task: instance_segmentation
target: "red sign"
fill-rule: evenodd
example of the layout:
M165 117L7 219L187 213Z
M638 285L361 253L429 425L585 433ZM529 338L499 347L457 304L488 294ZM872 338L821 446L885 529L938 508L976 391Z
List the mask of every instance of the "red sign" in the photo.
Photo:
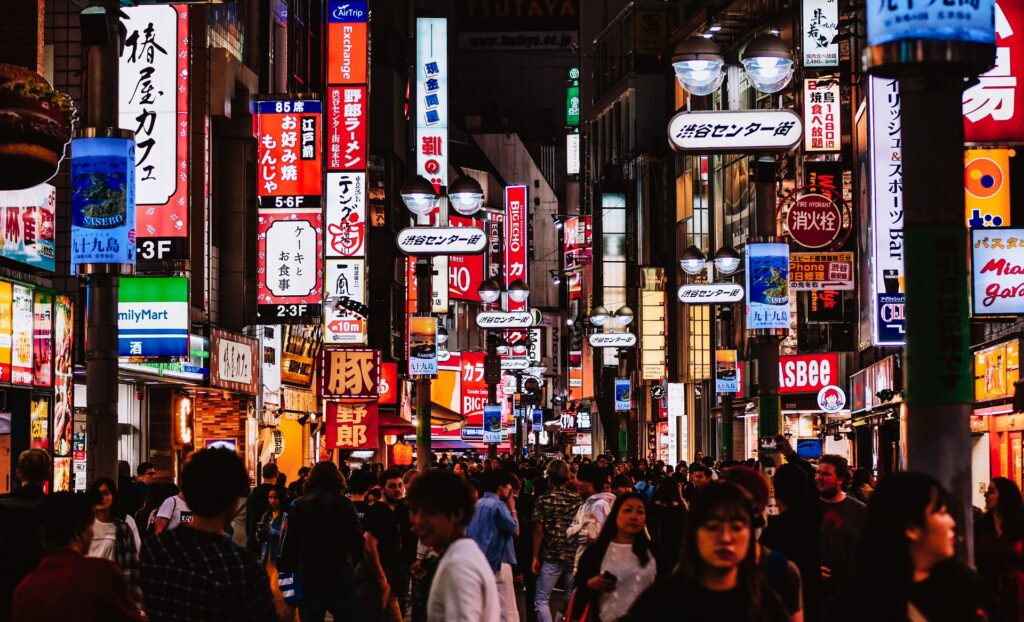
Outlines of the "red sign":
M482 302L478 289L484 279L484 261L482 253L472 255L455 255L449 256L449 298L476 302ZM482 228L481 220L456 216L449 216L449 225L455 227L469 227Z
M333 449L376 449L378 445L378 406L375 402L351 403L327 402L325 408L325 439L327 447Z
M322 194L321 135L321 105L319 100L280 100L276 101L259 101L255 103L254 130L258 145L258 197L318 197ZM303 207L297 204L278 204L262 205L266 207Z
M514 280L521 279L528 282L527 261L527 202L528 194L526 186L508 186L505 190L505 229L504 268L505 290ZM523 311L528 309L527 301L517 302L509 298L507 305L507 311Z
M965 143L1015 143L1024 141L1024 4L1018 0L997 0L995 4L996 54L996 64L994 68L978 78L978 84L963 93Z
M816 393L825 386L842 383L839 373L838 353L825 353L820 354L781 356L779 366L779 393Z
M327 152L327 169L331 171L340 170L364 170L366 166L367 140L367 88L364 86L328 87L326 116L328 145Z
M378 403L384 405L396 405L398 401L398 367L397 363L389 362L385 362L380 364L380 376L378 380L378 390L379 396Z
M462 353L461 362L461 410L466 425L475 426L481 426L483 421L483 410L488 398L488 388L484 378L484 366L485 352L471 352L467 351Z
M325 257L330 258L365 257L366 231L366 174L362 172L356 173L330 173L326 174L325 218L326 234Z
M277 211L262 211L258 217L257 276L257 299L259 305L320 304L322 296L322 262L322 212L311 210L291 212Z
M842 230L842 211L839 205L827 196L815 193L806 193L793 201L786 215L786 224L791 236L796 243L804 247L814 249L827 247L838 238Z
M320 354L321 395L325 398L336 399L379 399L380 351L371 349L332 349L324 348Z
M328 84L359 84L367 82L367 22L331 22L328 26L328 59L327 78Z

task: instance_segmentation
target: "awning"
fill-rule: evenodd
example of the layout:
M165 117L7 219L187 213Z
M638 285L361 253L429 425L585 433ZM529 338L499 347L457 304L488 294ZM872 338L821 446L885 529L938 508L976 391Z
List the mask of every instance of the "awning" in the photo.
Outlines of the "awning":
M410 422L396 415L389 413L378 413L378 427L381 433L385 434L398 435L409 433L415 431L415 426Z
M435 425L449 423L459 422L463 419L461 413L452 410L442 405L432 402L431 405L431 423Z

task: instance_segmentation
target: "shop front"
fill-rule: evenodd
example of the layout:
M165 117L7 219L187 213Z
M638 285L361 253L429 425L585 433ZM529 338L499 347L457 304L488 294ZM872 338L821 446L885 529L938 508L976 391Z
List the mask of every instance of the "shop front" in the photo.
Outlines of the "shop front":
M882 359L850 376L851 425L854 437L853 466L870 469L875 477L903 469L905 464L905 456L900 440L904 435L906 411L902 397L902 355L896 354Z
M1016 337L974 351L974 391L975 403L971 422L972 436L972 488L975 505L984 507L983 493L991 477L1005 477L1017 483L1018 487L1022 485L1024 466L1024 414L1014 410L1015 383L1020 380L1019 359L1020 337Z
M192 406L195 429L194 448L199 449L217 447L230 448L244 456L252 483L258 484L261 466L280 453L275 443L259 443L260 438L256 412L256 398L261 389L259 378L260 362L260 342L250 337L216 328L211 328L210 389L195 391ZM187 397L180 401L183 408ZM180 409L179 415L186 416Z

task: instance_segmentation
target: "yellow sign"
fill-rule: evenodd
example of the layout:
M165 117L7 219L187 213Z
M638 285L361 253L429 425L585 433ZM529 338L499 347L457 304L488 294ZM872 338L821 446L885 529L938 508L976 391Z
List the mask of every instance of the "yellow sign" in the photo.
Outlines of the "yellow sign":
M1016 339L1009 342L981 350L974 354L975 401L982 402L1012 397L1014 392L1014 384L1019 378L1019 343Z
M1010 186L1009 159L1016 155L1013 149L970 149L965 152L965 165L964 172L966 223L968 228L1010 227L1011 223L1010 206Z

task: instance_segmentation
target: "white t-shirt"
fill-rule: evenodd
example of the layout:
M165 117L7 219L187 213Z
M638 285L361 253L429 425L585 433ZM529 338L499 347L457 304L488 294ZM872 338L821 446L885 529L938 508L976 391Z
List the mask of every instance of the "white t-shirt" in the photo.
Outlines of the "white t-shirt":
M448 547L440 561L430 590L427 607L428 622L500 622L501 614L495 576L479 547L473 540L465 537L457 540Z
M601 564L601 573L608 571L617 577L616 588L612 591L600 596L600 622L612 622L625 615L638 596L654 582L656 577L656 563L652 556L645 566L641 566L640 561L629 544L610 542Z
M189 525L192 521L192 513L185 502L178 494L165 500L157 510L156 517L168 519L167 530L173 530L181 524Z
M96 520L93 524L93 538L88 552L87 557L105 559L116 562L116 526L113 522L107 523Z

